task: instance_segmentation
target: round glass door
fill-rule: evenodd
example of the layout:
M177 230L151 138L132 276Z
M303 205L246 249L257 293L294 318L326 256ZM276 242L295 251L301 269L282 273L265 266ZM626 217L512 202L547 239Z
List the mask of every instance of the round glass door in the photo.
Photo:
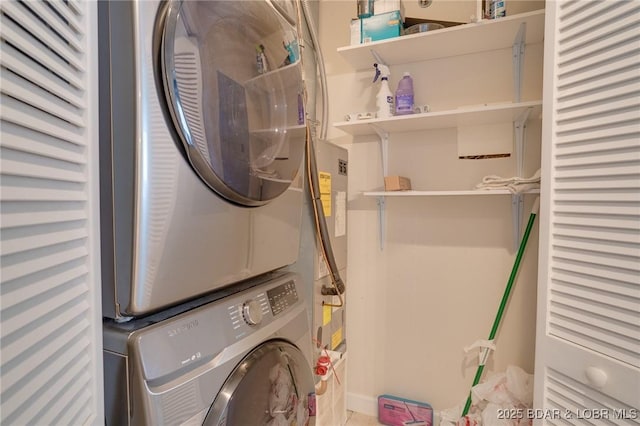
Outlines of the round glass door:
M193 169L210 188L232 202L248 206L262 205L282 194L297 176L302 160L306 135L301 64L296 29L269 0L247 0L195 1L168 1L161 35L160 58L164 90L173 124Z
M309 415L309 398L314 398L315 389L312 373L306 359L300 350L288 342L278 340L274 340L263 344L246 356L236 367L223 386L213 403L203 425L216 426L254 425L259 426L293 425L302 426L315 424L315 418Z

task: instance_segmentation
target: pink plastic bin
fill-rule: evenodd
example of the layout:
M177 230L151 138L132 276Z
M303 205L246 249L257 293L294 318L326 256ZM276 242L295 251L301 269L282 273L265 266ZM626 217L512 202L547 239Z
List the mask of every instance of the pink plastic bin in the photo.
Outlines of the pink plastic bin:
M388 395L380 395L378 398L378 421L384 425L393 426L432 426L433 420L433 412L432 407L428 404Z

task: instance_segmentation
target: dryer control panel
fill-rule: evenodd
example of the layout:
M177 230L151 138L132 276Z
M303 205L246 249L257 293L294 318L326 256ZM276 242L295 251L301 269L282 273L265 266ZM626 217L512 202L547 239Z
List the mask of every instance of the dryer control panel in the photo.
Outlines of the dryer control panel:
M289 307L294 305L298 300L298 296L294 280L292 280L273 288L267 291L267 295L272 312L275 317L277 315Z

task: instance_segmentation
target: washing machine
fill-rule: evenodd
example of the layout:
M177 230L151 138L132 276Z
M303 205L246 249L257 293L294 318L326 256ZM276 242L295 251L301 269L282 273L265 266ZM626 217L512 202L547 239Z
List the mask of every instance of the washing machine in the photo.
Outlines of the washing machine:
M291 273L274 273L249 285L240 291L154 323L153 315L121 324L106 318L104 337L105 425L253 425L315 425L315 386L310 364L312 347L304 290L298 276Z
M143 316L232 284L294 263L297 259L303 195L300 172L306 136L302 72L294 12L289 1L99 1L99 69L101 220L103 288L103 316L121 320Z

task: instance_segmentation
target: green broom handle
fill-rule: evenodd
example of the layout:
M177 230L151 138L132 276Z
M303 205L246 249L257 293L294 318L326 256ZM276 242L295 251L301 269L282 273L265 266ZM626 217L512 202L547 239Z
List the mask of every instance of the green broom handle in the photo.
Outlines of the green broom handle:
M529 236L539 209L539 199L536 199L529 218L512 270L506 287L496 316L488 340L490 341L494 339L500 324L507 304L509 299L510 295L526 246ZM484 368L484 364L480 364L475 375L472 387L477 385L481 378ZM471 391L470 390L461 418L467 415L472 402Z

